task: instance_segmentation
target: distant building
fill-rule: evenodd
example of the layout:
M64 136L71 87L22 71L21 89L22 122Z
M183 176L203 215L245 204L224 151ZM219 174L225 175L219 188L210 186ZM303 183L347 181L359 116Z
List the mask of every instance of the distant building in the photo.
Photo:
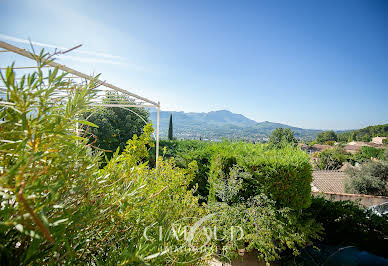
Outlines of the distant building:
M375 144L383 145L383 140L387 138L388 137L373 137L371 142Z
M312 146L313 150L314 150L319 152L324 151L324 150L333 148L333 146L321 144L315 144Z
M301 149L301 150L305 151L309 154L315 153L316 152L320 152L327 149L333 148L334 147L329 145L315 144L312 146L307 145L303 143L298 143L298 145Z
M302 150L307 151L310 146L304 143L299 142L298 144L297 142L297 146L301 148Z
M360 145L354 145L348 144L344 146L343 149L347 152L353 154L361 150L362 148L362 146Z
M386 138L384 137L376 137L378 138L382 138L381 141L381 144L376 143L372 141L372 142L353 141L348 143L347 145L343 147L345 151L353 154L361 150L363 146L373 147L378 148L383 148L382 139ZM381 139L376 139L377 143Z

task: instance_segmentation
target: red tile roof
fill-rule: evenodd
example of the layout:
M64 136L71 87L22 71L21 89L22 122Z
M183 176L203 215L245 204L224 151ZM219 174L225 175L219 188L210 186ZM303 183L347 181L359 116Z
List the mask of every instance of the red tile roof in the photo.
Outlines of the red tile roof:
M313 190L323 192L345 193L345 189L344 182L347 177L347 176L344 171L340 171L318 170L320 171L313 171L312 191Z

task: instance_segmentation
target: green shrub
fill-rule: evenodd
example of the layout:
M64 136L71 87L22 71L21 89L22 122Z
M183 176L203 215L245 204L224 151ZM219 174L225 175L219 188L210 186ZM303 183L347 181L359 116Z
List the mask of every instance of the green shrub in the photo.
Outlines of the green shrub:
M334 148L324 150L318 153L313 156L315 159L314 164L314 168L318 169L319 170L337 170L342 167L343 164L349 156L342 148L338 147L334 147Z
M290 209L285 207L279 208L275 202L263 194L259 194L247 200L238 202L235 201L243 187L242 181L242 177L246 178L253 175L246 172L241 168L233 165L228 176L218 182L216 194L221 202L212 202L207 205L207 212L215 215L215 219L209 220L209 225L217 227L217 236L214 242L220 249L219 255L223 258L231 259L237 257L237 249L246 249L246 251L257 250L259 259L264 259L267 263L280 258L280 254L285 250L291 250L294 254L298 254L298 248L303 247L311 240L319 238L319 234L322 228L311 219L303 219Z
M327 145L334 146L335 142L336 141L330 140L326 141L322 144Z
M371 158L380 159L384 159L384 149L379 149L374 147L364 146L363 146L360 151L356 152L350 159L355 163L355 162L362 163L367 162L371 160Z
M285 206L296 209L305 208L309 206L311 189L310 184L312 180L311 165L310 166L308 155L299 149L289 146L279 149L270 149L268 145L243 143L228 143L224 142L217 145L217 152L213 157L209 178L210 188L209 197L212 201L216 199L216 190L214 186L218 181L228 175L230 170L236 164L253 176L247 178L243 178L243 187L240 197L246 199L250 198L263 193L269 196L281 206Z
M45 77L40 68L34 73L22 76L20 82L16 82L16 77L12 68L7 68L6 73L1 75L3 83L7 88L7 99L1 110L0 118L3 122L1 126L1 203L1 231L2 250L1 259L11 264L44 263L52 263L62 260L65 255L73 259L74 253L85 259L77 249L85 249L88 243L81 233L76 241L77 232L89 219L93 222L97 221L101 215L96 215L87 195L90 188L94 187L98 165L98 159L88 151L84 138L75 136L76 116L87 110L88 104L95 95L93 82L84 86L75 86L63 81L63 75L58 75L58 69L51 71ZM56 95L58 89L70 93L61 98ZM42 53L37 66L45 66L44 57ZM85 212L89 207L91 212Z
M195 140L176 140L174 141L160 141L160 150L165 154L160 154L167 158L173 157L175 161L177 166L183 168L187 168L192 161L196 161L198 167L195 172L194 177L190 185L190 189L198 184L195 195L199 196L201 202L206 202L208 197L209 189L208 179L208 175L210 168L211 159L215 151L215 145L210 142L206 142ZM155 149L151 149L149 159L150 157L150 163L153 167L155 158Z
M380 162L371 161L360 166L360 168L353 168L347 169L346 173L349 175L345 182L345 190L347 193L364 194L384 196L388 196L388 162L384 161Z
M296 148L288 146L278 149L272 149L268 144L256 144L224 141L219 143L185 140L187 141L161 141L161 148L166 147L165 157L174 157L178 166L185 167L194 159L198 165L198 169L193 180L192 186L198 184L197 196L199 195L201 201L205 201L209 198L215 200L215 195L213 185L221 177L228 174L230 168L237 164L245 170L254 174L254 178L248 179L244 179L244 198L252 197L260 193L272 194L274 200L278 201L280 205L299 208L308 206L310 189L311 175L311 167L309 161L308 155ZM154 156L152 152L150 156Z
M100 154L93 151L90 145L86 128L94 124L76 119L89 110L91 101L96 96L95 83L91 82L85 85L75 85L64 81L63 76L58 74L58 70L49 71L47 77L40 68L32 74L22 77L19 84L12 69L8 68L2 79L7 89L7 98L2 103L0 115L1 158L0 163L0 263L13 265L26 264L34 265L73 264L111 265L116 264L142 265L146 264L163 265L191 259L197 259L202 253L184 249L172 254L161 253L165 245L185 247L185 241L166 238L164 242L157 241L151 242L144 238L144 229L149 225L156 224L164 229L170 226L171 221L185 217L198 217L201 212L197 198L188 187L192 179L196 164L190 164L186 170L177 168L173 160L159 160L159 168L150 168L145 160L151 141L152 128L149 124L144 130L144 135L129 140L125 149L120 155L116 152L111 160L104 168L100 170ZM38 60L38 66L44 66L48 59L42 53ZM154 230L149 230L148 235L157 239L158 233ZM57 95L58 90L65 92L61 98ZM77 122L81 128L75 129Z
M166 147L165 157L174 157L178 166L185 167L194 159L198 165L198 169L193 180L192 186L198 183L198 188L197 192L201 200L209 198L214 200L216 189L212 186L221 178L228 175L230 168L237 164L255 177L249 179L244 178L244 188L242 193L244 198L252 197L260 193L264 193L271 194L274 200L278 201L280 205L296 208L308 207L309 199L311 176L311 167L309 161L308 155L296 148L288 146L280 149L271 149L267 144L236 143L225 141L218 143L195 141L167 141L161 143L161 147Z
M311 206L303 211L304 215L310 218L314 218L316 222L321 224L324 229L324 233L320 242L328 245L345 246L355 246L362 250L368 251L377 255L387 257L386 248L388 243L386 237L388 234L388 221L387 216L379 216L359 206L355 203L350 201L332 201L319 197L312 197Z
M189 249L184 239L179 240L163 235L164 242L158 241L161 227L163 232L168 232L172 222L180 220L184 218L190 217L194 220L200 216L202 212L197 197L193 196L194 188L190 190L189 185L192 181L196 166L195 162L189 164L186 170L176 167L173 158L166 160L160 159L158 163L158 168L150 168L147 161L142 162L148 155L147 145L151 145L151 132L152 128L149 124L144 130L145 133L139 138L135 135L133 140L129 140L125 149L119 156L118 151L101 172L102 176L108 176L126 180L126 185L133 184L142 189L138 192L142 199L134 206L126 206L126 211L123 222L132 228L126 235L126 239L131 239L131 244L142 249L137 250L141 259L151 256L155 256L154 260L148 261L155 265L169 264L182 261L199 259L203 255L203 251L193 251ZM166 255L160 254L167 246L171 249L175 247L180 252L170 253ZM147 236L155 241L151 242L145 240L143 235L148 225L154 228L147 231ZM118 190L118 196L123 193L130 197L132 193L125 192L124 188L122 191ZM193 221L188 220L181 226L189 226ZM117 249L117 255L122 251Z

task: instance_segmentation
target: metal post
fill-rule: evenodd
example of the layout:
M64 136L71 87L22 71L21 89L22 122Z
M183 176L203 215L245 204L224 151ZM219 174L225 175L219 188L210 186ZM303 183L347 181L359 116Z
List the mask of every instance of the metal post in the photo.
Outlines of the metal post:
M157 111L157 120L156 137L156 169L158 166L159 150L159 127L160 111L160 102L158 102Z

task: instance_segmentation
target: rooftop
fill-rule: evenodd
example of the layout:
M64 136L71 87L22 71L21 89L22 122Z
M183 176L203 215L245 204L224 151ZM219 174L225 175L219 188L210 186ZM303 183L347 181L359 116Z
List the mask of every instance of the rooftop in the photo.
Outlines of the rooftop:
M344 193L345 189L344 182L347 177L347 175L342 171L341 171L340 171L318 170L320 171L313 171L312 191L315 192L323 192Z

